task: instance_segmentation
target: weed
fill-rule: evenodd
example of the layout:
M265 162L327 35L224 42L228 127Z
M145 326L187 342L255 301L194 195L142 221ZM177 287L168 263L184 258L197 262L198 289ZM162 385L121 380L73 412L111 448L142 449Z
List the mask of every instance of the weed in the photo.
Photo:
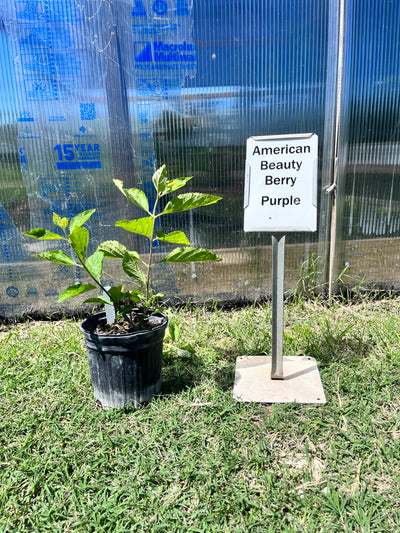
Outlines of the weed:
M328 288L328 283L320 281L322 277L324 270L321 257L314 253L299 267L298 280L296 286L286 292L286 297L289 302L293 302L296 305L303 303L307 300L311 300L320 302L324 302L329 305L344 304L354 303L356 301L369 300L377 297L377 292L374 285L370 285L365 276L361 277L350 273L351 265L347 263L334 282L335 292L331 297L327 298ZM384 297L388 297L388 293L385 293Z

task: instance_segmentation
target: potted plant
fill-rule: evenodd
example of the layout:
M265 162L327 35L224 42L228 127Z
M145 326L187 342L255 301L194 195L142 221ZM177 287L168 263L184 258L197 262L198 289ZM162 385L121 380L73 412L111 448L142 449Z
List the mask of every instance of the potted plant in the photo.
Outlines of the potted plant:
M158 304L161 294L154 294L151 284L153 266L158 263L168 263L221 260L216 254L204 248L193 248L184 232L176 231L167 234L155 228L157 220L170 214L213 204L219 201L221 197L195 192L179 194L168 199L162 208L160 200L185 186L191 177L169 179L165 165L155 171L152 180L155 190L155 198L151 208L149 200L144 192L136 188L125 189L121 180L113 179L118 190L130 201L145 212L146 216L132 220L120 220L114 225L147 238L149 246L148 255L144 258L116 240L109 240L100 244L94 253L87 257L90 231L84 226L96 209L84 211L69 220L53 212L53 221L59 232L37 228L23 234L41 240L62 240L73 250L72 256L60 249L33 254L38 258L58 264L75 266L84 270L90 279L88 283L77 283L68 287L61 293L58 302L98 289L100 293L84 302L105 304L107 310L95 313L84 320L80 326L85 341L95 399L105 408L120 407L126 404L139 405L148 401L161 390L161 365L163 340L168 320ZM124 273L136 284L132 290L121 285L106 288L101 281L104 258L120 259ZM155 260L154 247L157 240L179 245L160 259Z

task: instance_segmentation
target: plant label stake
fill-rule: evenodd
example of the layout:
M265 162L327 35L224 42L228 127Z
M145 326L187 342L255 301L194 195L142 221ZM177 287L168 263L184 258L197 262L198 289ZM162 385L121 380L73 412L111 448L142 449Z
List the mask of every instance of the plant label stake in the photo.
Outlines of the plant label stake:
M237 357L236 368L234 397L241 401L268 403L295 402L302 403L325 403L325 397L315 359L307 356L291 357L283 357L284 265L285 239L287 232L317 231L317 187L318 139L316 134L295 134L276 136L252 137L247 140L246 167L244 203L244 230L248 232L272 232L272 356Z
M106 314L106 320L107 324L111 324L114 323L116 315L114 306L109 304L105 304L104 307ZM103 291L103 297L108 298L107 292ZM111 287L109 286L104 287L108 291Z

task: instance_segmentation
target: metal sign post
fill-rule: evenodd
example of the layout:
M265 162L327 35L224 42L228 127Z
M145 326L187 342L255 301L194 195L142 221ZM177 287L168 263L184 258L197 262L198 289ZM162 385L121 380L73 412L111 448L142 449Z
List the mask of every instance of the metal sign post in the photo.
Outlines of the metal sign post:
M272 350L271 373L271 379L283 379L283 328L284 322L283 318L284 306L284 262L285 240L285 235L272 235Z
M244 198L244 231L266 231L272 233L272 343L271 356L237 357L233 396L240 401L267 403L295 402L302 403L325 403L325 397L315 359L307 356L283 356L284 300L284 257L286 232L317 231L317 161L318 139L315 134L296 134L287 136L250 137L247 142L245 191Z

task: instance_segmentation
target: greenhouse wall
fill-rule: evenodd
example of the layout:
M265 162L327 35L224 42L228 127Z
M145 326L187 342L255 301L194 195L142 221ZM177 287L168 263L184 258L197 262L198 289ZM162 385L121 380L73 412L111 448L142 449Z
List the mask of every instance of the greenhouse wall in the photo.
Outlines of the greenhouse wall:
M295 288L305 264L315 268L318 286L332 292L339 277L349 284L363 283L386 289L400 289L400 149L399 145L400 125L400 9L393 0L287 0L23 0L0 0L0 129L0 316L11 317L35 311L47 313L75 309L81 304L74 300L56 304L62 288L84 279L80 270L73 266L46 264L31 255L54 248L52 241L35 241L20 234L38 226L53 230L52 213L69 218L86 209L97 209L87 225L92 235L91 252L105 239L116 239L144 254L148 250L140 237L113 226L116 220L138 216L114 186L113 177L123 180L125 187L141 188L151 196L153 170L166 163L170 177L191 176L190 188L224 197L217 205L171 216L162 230L184 229L193 245L213 249L222 257L222 263L188 264L176 267L161 263L155 270L155 288L173 300L253 300L271 295L271 234L243 232L243 196L247 137L312 133L318 134L318 228L316 232L290 232L286 239L286 288ZM112 260L104 268L104 282L119 285L122 277Z

